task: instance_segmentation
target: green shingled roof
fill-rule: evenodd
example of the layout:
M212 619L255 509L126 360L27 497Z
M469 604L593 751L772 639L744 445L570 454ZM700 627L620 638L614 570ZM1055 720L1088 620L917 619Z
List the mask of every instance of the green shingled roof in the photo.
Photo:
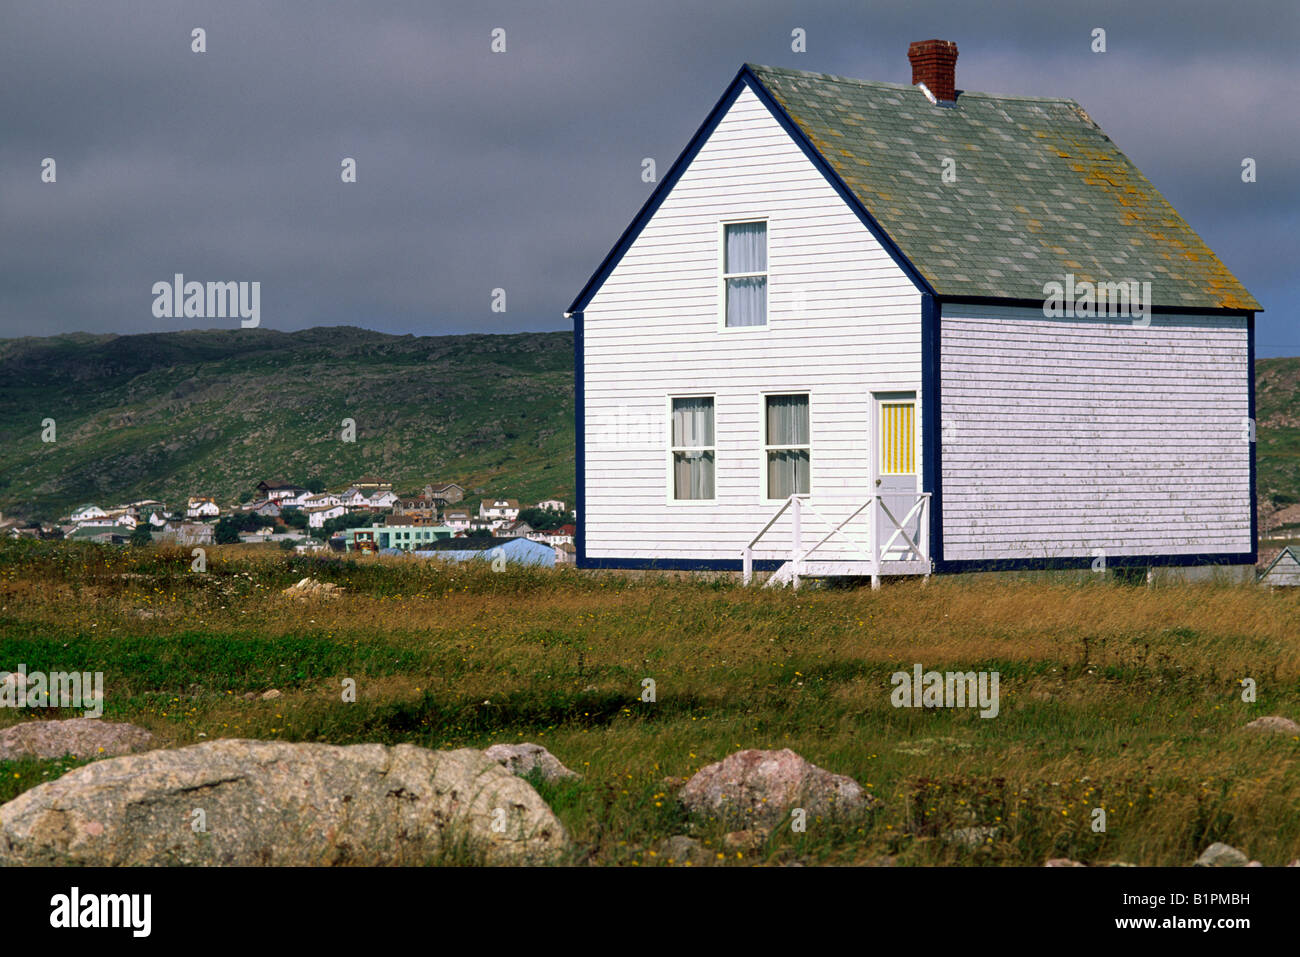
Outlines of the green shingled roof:
M750 69L939 295L1043 299L1043 284L1073 273L1078 281L1150 281L1155 305L1253 310L1262 308L1147 179L1073 100L960 92L955 107L936 106L917 88L750 64ZM941 182L943 158L956 160L956 183Z

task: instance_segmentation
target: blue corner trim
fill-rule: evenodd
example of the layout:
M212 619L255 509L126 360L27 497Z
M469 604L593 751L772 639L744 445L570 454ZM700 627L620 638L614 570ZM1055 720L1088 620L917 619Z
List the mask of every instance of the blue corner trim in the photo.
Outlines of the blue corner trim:
M585 484L585 402L584 379L584 314L580 311L572 312L573 328L575 382L574 397L575 435L576 440L575 453L575 507L577 511L575 538L575 564L582 568L585 557L585 531L586 509Z
M1251 563L1258 562L1259 539L1258 527L1257 464L1257 442L1251 441L1249 451L1250 511L1251 543ZM1248 416L1253 428L1256 421L1256 368L1255 345L1255 312L1247 313L1246 321L1248 348L1247 376L1248 380Z
M776 118L778 122L913 283L922 292L935 293L929 283L903 254L863 204L754 73L747 65L742 67L707 117L570 306L566 311L572 314L584 310L668 195L743 90L749 87Z
M929 553L933 561L940 562L943 558L942 530L943 530L941 450L941 390L940 371L941 367L940 344L941 307L934 295L923 293L921 299L922 447L923 464L922 491L930 493Z

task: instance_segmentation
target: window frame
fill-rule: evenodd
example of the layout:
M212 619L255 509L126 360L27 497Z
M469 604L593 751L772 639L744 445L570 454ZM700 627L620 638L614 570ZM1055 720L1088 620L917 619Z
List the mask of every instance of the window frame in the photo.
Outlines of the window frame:
M671 506L691 506L715 504L718 500L718 466L717 397L715 392L676 392L665 395L665 406L666 487L665 492L667 504ZM714 441L714 446L675 446L673 440L672 418L674 401L681 399L709 399L712 404ZM674 453L690 451L709 451L713 452L714 472L714 483L713 496L709 498L677 498L675 492Z
M758 479L760 500L762 505L780 505L786 498L771 498L769 494L768 455L770 451L795 450L807 450L809 458L808 492L794 493L803 498L810 498L816 486L812 453L815 435L812 396L812 389L772 389L759 393L759 433L761 441ZM807 401L809 442L805 445L769 445L768 440L768 399L780 396L804 396Z
M720 331L730 333L752 333L771 328L770 296L771 282L771 221L766 215L724 218L718 221L717 235L718 297L718 327ZM729 273L726 270L726 232L728 226L762 222L764 227L766 271ZM728 326L727 321L728 288L727 279L760 277L764 278L764 324L753 326Z

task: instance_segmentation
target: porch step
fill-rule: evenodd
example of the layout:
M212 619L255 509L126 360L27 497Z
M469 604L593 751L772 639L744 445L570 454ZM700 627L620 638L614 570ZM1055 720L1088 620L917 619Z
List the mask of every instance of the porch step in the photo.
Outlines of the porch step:
M863 560L804 560L800 573L802 578L872 577L873 573L873 563ZM889 560L881 561L879 574L883 576L914 575L929 575L931 571L929 560ZM764 588L790 584L794 579L795 562L787 561L782 564L765 583Z

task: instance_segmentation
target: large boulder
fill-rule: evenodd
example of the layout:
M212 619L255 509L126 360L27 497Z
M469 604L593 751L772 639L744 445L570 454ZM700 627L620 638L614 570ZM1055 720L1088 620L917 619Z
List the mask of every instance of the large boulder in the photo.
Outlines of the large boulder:
M830 773L810 763L788 748L777 751L749 749L736 752L723 760L700 769L683 787L677 798L686 810L749 826L776 826L792 809L802 808L808 816L846 817L868 810L879 803L851 778Z
M564 828L530 785L473 749L435 752L413 746L353 745L223 740L96 762L29 790L0 808L0 865L391 865L484 860L489 863L521 863L550 859L569 844Z
M149 749L153 737L150 731L128 723L109 722L93 718L77 718L62 720L27 720L0 731L0 760L28 758L41 759L55 759L69 755L78 758L112 757Z
M581 778L579 774L566 767L544 747L530 743L520 744L496 744L483 751L486 757L497 762L513 774L523 777L531 773L534 769L538 770L543 780L550 781Z

